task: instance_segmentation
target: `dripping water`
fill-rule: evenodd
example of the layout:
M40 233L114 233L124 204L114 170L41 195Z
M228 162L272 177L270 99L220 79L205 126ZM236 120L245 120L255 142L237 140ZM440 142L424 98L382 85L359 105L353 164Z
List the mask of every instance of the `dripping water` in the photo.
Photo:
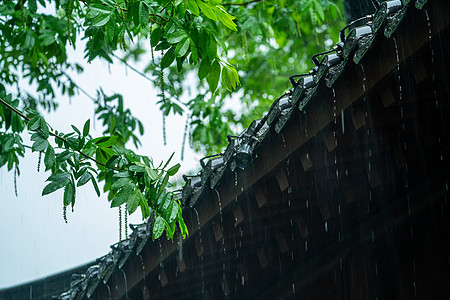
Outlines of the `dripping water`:
M198 212L196 208L193 208L193 209L195 213L196 214L198 227L199 237L200 246L203 247L202 234L201 229L201 225ZM204 271L204 259L202 254L200 258L201 260L201 271L202 289L202 295L204 295L205 290Z
M234 173L234 180L235 178L234 185L237 186L238 184L238 175L236 171Z
M398 46L397 42L395 38L393 38L394 43L396 52L397 68L398 75L399 95L400 109L402 124L402 129L404 140L403 147L406 154L407 152L406 134L405 125L404 112L403 108L402 97L402 88L401 81L400 66L399 53ZM408 210L408 215L411 216L411 212L409 199L408 184L408 164L406 159L405 170L405 187L407 200Z
M215 191L217 195L219 209L220 221L220 226L222 233L222 251L224 256L226 255L225 238L225 236L223 228L223 222L222 205L220 195L217 189L215 189ZM225 269L226 271L225 265L225 261L223 264L223 282L225 282Z
M283 144L283 148L286 148L286 141L284 136L281 132L280 135L282 139Z
M400 67L400 63L398 45L397 41L394 36L394 38L392 38L394 42L396 54L396 58L397 68L398 77L399 93L399 101L401 105L402 97L402 91L401 80ZM402 115L403 117L403 112Z
M143 275L143 280L145 283L146 278L145 269L144 261L143 260L142 255L139 254L139 256L141 263ZM146 291L146 286L144 283L144 295Z
M159 241L160 255L160 264L159 264L161 268L164 268L163 257L163 250L161 241Z
M119 269L122 271L124 279L125 285L126 300L127 298L128 300L128 293L127 280L126 275L123 269Z
M435 82L436 78L434 63L435 65L434 50L432 42L432 35L431 22L428 11L425 8L424 10L426 17L428 29L428 36L430 48L431 58L432 77L432 83L433 95L435 102L436 109L439 109L439 101L437 97L437 91L435 86ZM439 136L438 142L439 148L440 149L441 161L443 160L443 155L441 141Z
M104 283L108 291L109 300L113 299L112 298L112 297L109 285L105 283Z

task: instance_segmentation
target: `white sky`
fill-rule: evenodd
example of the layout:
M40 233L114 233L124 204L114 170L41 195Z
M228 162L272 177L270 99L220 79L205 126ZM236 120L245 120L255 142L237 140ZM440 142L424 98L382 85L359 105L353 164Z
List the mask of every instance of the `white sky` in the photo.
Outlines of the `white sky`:
M43 165L39 174L37 170L38 154L28 152L25 159L20 162L21 176L17 178L18 198L14 194L13 174L4 168L0 169L0 288L8 287L50 275L91 261L109 252L109 246L118 241L118 208L111 209L105 195L97 197L90 182L77 190L76 204L74 214L68 209L68 224L64 223L62 212L62 190L44 197L40 196L49 173L45 173ZM185 118L172 116L167 119L167 146L163 146L162 135L162 120L161 113L155 104L158 100L156 96L158 92L150 83L119 62L109 66L105 62L97 60L90 64L85 64L85 72L80 76L74 76L74 81L94 96L98 86L102 87L106 94L121 93L124 97L125 105L131 109L133 115L142 121L146 131L141 140L142 146L137 152L154 157L155 162L166 159L175 151L173 163L179 162ZM64 132L71 131L70 124L82 128L85 121L93 116L93 104L87 97L82 95L72 98L70 105L67 97L57 97L60 106L56 113L45 116L51 127ZM200 156L187 147L179 175L197 167ZM71 61L83 62L83 46L78 46L77 52L68 54ZM139 208L129 219L129 223L138 223L142 222ZM100 123L96 122L96 132L91 121L91 134L100 134ZM24 143L31 145L28 134L24 134ZM141 70L143 65L135 67Z

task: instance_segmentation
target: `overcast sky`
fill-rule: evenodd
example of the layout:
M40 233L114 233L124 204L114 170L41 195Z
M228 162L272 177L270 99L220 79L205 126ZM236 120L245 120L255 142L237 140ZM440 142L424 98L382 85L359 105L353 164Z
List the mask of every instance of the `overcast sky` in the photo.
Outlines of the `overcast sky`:
M17 178L18 198L14 194L14 178L12 172L7 172L6 168L0 168L0 288L8 287L50 275L86 263L106 254L110 251L109 245L118 242L118 208L111 209L105 195L97 197L90 183L83 187L77 189L76 205L73 213L68 209L68 224L64 223L62 209L62 190L44 197L40 196L48 174L43 171L37 172L38 154L27 152L26 158L20 161L21 176ZM141 154L152 156L156 162L166 160L175 150L174 163L179 162L185 119L184 117L170 117L167 121L167 146L163 146L161 113L155 105L158 91L153 88L152 84L117 61L112 65L97 60L91 64L85 64L85 72L80 76L74 76L75 81L93 96L100 85L108 95L117 92L123 94L126 106L131 109L133 115L142 121L146 130L141 140L143 146L137 151ZM71 131L71 123L81 129L85 121L93 116L93 102L83 94L70 99L59 96L57 100L60 106L57 112L47 115L46 119L52 127L61 131ZM184 160L179 175L199 166L197 161L202 157L186 147ZM68 54L72 61L83 62L82 47L78 46L77 52ZM134 215L129 218L129 223L138 223L142 222L139 208ZM91 135L100 134L100 123L96 122L95 130L91 121ZM23 136L25 144L32 145L26 132ZM135 67L142 69L143 65Z

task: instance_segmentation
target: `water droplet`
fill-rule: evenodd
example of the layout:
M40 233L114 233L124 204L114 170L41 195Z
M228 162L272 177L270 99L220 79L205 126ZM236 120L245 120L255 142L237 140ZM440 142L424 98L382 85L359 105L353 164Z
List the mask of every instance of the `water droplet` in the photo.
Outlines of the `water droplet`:
M325 223L325 232L328 232L328 228L327 221Z
M285 147L286 149L286 141L284 136L281 132L280 135L282 139L284 149Z

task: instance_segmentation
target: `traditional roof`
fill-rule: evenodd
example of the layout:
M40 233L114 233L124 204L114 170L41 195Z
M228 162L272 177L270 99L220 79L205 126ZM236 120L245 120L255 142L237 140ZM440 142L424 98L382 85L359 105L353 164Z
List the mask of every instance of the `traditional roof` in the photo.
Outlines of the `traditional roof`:
M290 77L292 88L275 101L264 118L255 121L237 137L230 137L225 153L201 160L202 170L197 176L185 177L186 183L182 191L183 214L191 236L185 239L151 241L152 221L132 227L133 232L128 239L114 246L112 251L88 268L84 275L72 281L71 288L54 297L58 299L256 299L295 299L300 294L305 299L391 298L400 299L424 298L443 299L450 296L448 250L442 246L449 244L448 187L450 149L448 116L450 111L449 101L450 33L450 1L403 0L385 1L372 16L361 19L341 34L341 41L333 50L315 57L316 67L309 73Z

